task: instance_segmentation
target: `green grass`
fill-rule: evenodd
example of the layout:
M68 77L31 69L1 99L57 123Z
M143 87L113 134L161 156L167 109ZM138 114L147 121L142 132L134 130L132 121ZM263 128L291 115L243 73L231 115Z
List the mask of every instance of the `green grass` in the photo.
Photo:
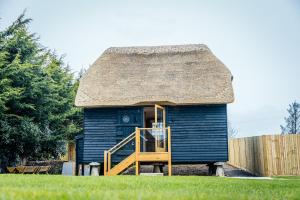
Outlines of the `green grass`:
M105 177L73 177L45 175L0 175L0 199L93 199L165 199L163 200L172 199L300 199L300 178L277 178L273 180L251 180L213 177L180 176L166 177L143 177L127 176Z

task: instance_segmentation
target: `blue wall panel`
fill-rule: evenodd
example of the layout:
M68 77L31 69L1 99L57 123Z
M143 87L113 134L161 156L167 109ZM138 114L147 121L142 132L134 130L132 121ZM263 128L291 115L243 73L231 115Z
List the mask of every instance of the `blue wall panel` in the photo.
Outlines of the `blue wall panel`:
M84 145L83 147L84 138L83 140L84 136L82 135L77 136L75 137L76 141L76 163L79 164L77 163L82 163L83 161L83 155Z
M228 161L228 149L227 126L227 116L226 105L210 105L208 106L181 106L167 107L167 124L171 127L172 149L172 161L179 163L203 163L219 161Z
M103 156L104 150L107 150L115 144L116 144L116 135L117 115L117 109L111 108L96 108L92 109L84 109L84 145L83 158L83 162L87 163L95 161L99 162L103 162Z
M167 113L167 125L171 126L172 138L172 161L175 163L205 163L219 161L228 161L227 126L227 116L226 105L204 105L202 106L170 106L166 107ZM126 108L92 108L84 110L84 125L83 162L88 163L94 161L103 162L103 152L110 148L133 131L135 126L142 127L143 121L142 107L128 107ZM125 125L121 120L124 114L129 115L131 121ZM129 153L123 152L127 155Z
M132 133L135 127L142 125L142 108L136 107L129 107L125 108L119 107L121 108L92 108L84 110L84 139L83 162L87 163L95 161L99 162L103 162L104 151L109 149L131 133ZM124 124L122 121L122 116L126 115L130 118L129 122Z

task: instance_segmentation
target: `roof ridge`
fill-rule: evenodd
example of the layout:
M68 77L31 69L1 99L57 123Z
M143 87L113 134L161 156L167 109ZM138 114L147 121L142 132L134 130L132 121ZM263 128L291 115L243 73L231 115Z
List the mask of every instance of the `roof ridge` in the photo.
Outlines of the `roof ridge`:
M153 46L141 46L121 47L111 47L106 50L105 50L103 54L147 54L166 53L181 53L197 51L209 51L209 48L204 44L187 44L183 45L173 45Z

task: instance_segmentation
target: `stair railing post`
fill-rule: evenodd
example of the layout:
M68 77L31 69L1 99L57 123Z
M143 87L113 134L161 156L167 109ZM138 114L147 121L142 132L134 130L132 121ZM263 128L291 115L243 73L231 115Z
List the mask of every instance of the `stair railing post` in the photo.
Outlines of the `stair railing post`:
M171 176L172 174L172 168L171 153L171 130L169 125L168 130L168 175Z
M111 154L112 153L108 152L108 171L110 171L111 167Z
M104 176L108 175L107 174L107 151L104 151Z
M136 175L139 175L139 161L140 145L140 130L137 126L136 128L136 134L135 141L136 139L135 143L136 147L135 152L136 150L135 154L136 152Z

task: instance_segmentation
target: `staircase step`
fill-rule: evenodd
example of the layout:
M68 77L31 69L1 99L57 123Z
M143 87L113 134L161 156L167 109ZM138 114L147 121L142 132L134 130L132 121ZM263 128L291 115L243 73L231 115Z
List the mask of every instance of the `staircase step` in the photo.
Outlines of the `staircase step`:
M163 173L140 173L141 176L163 176Z

